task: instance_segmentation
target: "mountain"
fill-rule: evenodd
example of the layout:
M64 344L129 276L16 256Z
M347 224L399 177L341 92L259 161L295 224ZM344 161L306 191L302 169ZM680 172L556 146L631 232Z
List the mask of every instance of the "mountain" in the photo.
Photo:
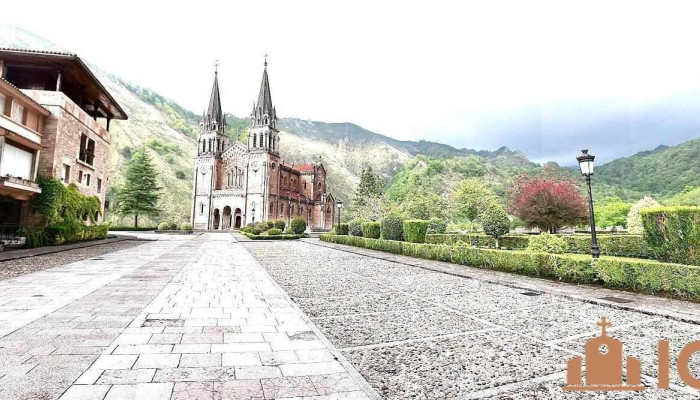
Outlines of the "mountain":
M700 187L700 137L671 147L665 146L660 146L653 150L642 152L626 158L620 158L596 168L595 179L600 182L610 186L621 188L627 191L627 195L620 197L638 198L647 194L658 198L665 198L673 196L694 187Z

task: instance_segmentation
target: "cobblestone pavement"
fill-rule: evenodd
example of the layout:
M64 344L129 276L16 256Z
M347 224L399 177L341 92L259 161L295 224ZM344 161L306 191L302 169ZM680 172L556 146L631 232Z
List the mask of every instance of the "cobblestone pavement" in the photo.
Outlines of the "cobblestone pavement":
M43 255L23 258L10 261L0 261L0 281L17 277L26 274L71 263L89 258L98 257L103 255L143 244L143 241L128 240L118 242L69 250Z
M382 397L395 399L416 398L579 399L622 398L665 399L698 398L700 392L690 389L677 377L675 361L671 362L672 391L656 390L657 364L656 349L659 338L671 340L671 354L676 356L684 345L700 338L700 326L654 315L588 303L546 292L547 284L542 284L543 292L526 291L505 285L441 273L399 263L351 253L304 242L265 243L245 242L245 246L320 329ZM582 354L585 340L601 333L596 324L603 315L613 324L608 333L623 342L626 354L641 359L643 380L648 389L642 392L566 393L561 390L565 383L567 359ZM696 353L688 364L695 376L700 376L700 354Z
M30 311L41 309L44 314L0 339L0 399L266 399L270 398L337 399L368 399L377 395L346 360L337 358L338 351L316 329L243 247L229 234L205 234L200 236L163 236L161 240L103 256L105 260L88 260L3 282L15 295L44 292L50 297L75 291L60 309L52 299L51 312L44 303L24 302L23 307ZM54 282L44 279L41 274L54 274Z

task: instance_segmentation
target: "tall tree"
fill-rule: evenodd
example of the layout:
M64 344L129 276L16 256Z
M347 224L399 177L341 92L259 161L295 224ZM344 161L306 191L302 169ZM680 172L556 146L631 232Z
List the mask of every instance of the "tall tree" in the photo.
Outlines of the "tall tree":
M362 203L361 202L368 198L380 196L383 194L383 182L381 178L378 174L374 173L371 166L366 167L368 168L363 169L357 191L355 194L355 201Z
M484 212L490 203L496 199L485 181L479 178L467 178L459 182L452 194L452 200L455 220L467 220L471 222Z
M118 211L122 214L134 216L134 226L138 228L138 219L139 215L157 215L159 211L157 207L158 201L160 196L159 192L161 188L157 185L156 181L157 173L154 168L150 157L144 148L140 151L135 153L129 163L125 175L125 184L118 192Z
M384 183L379 175L374 172L370 165L367 168L363 169L358 186L351 201L347 215L352 218L366 218L374 221L380 219L389 211L388 205L383 197Z
M517 177L509 192L510 198L509 212L517 216L529 227L535 226L544 231L553 232L558 228L565 226L577 226L586 222L588 214L586 202L579 192L576 182L566 177L555 176L546 172L534 177L523 175Z

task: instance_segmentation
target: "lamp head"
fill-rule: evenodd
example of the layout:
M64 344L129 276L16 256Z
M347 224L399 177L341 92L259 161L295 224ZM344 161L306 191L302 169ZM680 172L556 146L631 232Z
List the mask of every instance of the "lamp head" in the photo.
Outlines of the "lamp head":
M595 155L588 154L588 149L583 149L581 155L577 157L577 159L580 168L581 174L585 176L589 176L593 175Z

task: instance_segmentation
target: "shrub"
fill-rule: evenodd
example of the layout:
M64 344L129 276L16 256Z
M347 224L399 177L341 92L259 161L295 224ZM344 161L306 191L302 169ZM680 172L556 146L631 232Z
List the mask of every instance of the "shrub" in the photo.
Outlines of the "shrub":
M349 225L345 223L342 223L337 226L336 227L336 234L339 235L348 235L349 231Z
M294 232L292 228L293 227L289 227L283 232L288 235L294 234Z
M362 224L366 222L369 222L369 220L362 218L355 218L348 223L349 230L349 234L353 236L357 236L359 237L363 236L362 229Z
M153 231L159 229L156 227L144 227L122 226L110 226L109 229L111 231Z
M645 241L642 235L598 235L597 240L601 254L612 256L646 258L650 258L652 255L649 247ZM563 235L562 238L567 242L568 252L573 253L590 254L591 250L591 239L590 235Z
M362 224L362 233L365 238L379 239L380 235L381 225L379 222L366 222Z
M286 225L284 220L280 219L279 219L275 221L274 222L274 228L284 231Z
M402 241L404 240L403 231L403 218L395 214L391 214L383 218L381 222L380 234L382 239L391 240Z
M437 218L431 218L428 225L427 234L443 234L446 232L447 228L447 222L441 219Z
M274 221L270 220L263 222L267 229L270 229L275 227L275 225Z
M275 235L279 235L283 232L279 229L275 228L272 228L267 231L267 235L273 236Z
M77 221L66 221L46 227L44 230L46 240L46 244L52 245L56 245L87 240L96 240L106 238L109 225L87 226Z
M510 221L506 212L499 204L492 202L483 213L481 218L482 225L485 233L490 236L496 238L497 248L499 245L498 238L507 234L510 228Z
M180 229L184 231L188 231L192 230L192 224L188 222L185 222L181 224Z
M258 227L253 227L250 232L251 234L256 235L260 235L263 231Z
M545 233L531 237L527 249L528 251L558 254L561 254L566 252L568 248L566 241L562 237L553 235L548 233Z
M613 288L629 289L645 293L653 294L662 293L696 301L700 300L700 267L646 260L612 257L602 257L593 265L597 275L604 285Z
M294 234L303 234L306 230L306 222L303 218L297 217L296 217L291 220L290 227L292 230Z
M25 243L24 248L32 248L41 247L47 245L47 239L45 233L43 229L38 230L22 232L25 237Z
M248 225L240 228L240 231L244 233L251 233L252 229L253 229L252 227Z
M700 207L658 207L641 211L645 239L651 249L652 253L657 259L685 264L700 265Z
M175 221L169 223L169 229L172 230L176 230L178 229L178 225Z
M162 231L167 230L169 230L170 225L169 223L164 221L164 222L159 223L158 228L158 230Z
M177 179L179 179L181 180L186 178L186 174L185 172L181 170L177 170L175 174Z
M627 215L627 226L629 234L643 234L643 229L641 215L641 210L646 208L650 208L661 207L661 204L652 198L650 197L644 197L636 203L632 205L628 214Z
M403 228L405 240L412 243L425 243L426 235L429 223L429 221L425 220L405 220L403 223Z

